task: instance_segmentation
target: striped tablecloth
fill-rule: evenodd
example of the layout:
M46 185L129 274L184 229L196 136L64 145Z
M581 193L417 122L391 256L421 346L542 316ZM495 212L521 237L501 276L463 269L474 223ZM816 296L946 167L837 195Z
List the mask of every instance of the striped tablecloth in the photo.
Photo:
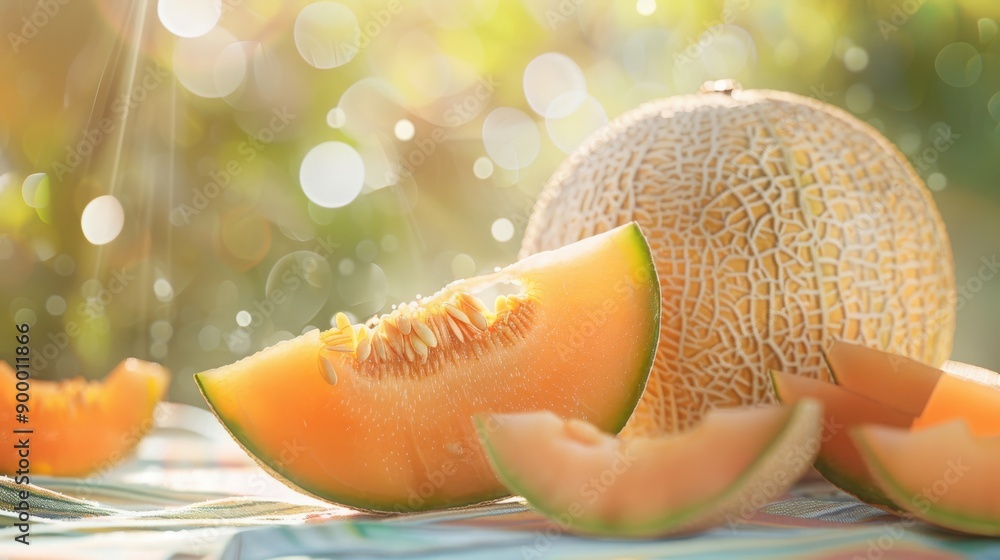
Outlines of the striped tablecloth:
M86 479L32 478L30 546L17 543L17 484L0 477L0 559L248 560L325 558L586 559L694 558L772 559L791 558L893 560L897 559L1000 558L1000 539L977 539L957 535L884 514L841 493L819 479L809 479L741 524L682 538L650 540L588 539L567 534L514 499L490 505L448 511L389 516L360 514L296 494L262 472L231 442L210 414L192 407L167 404L162 425L142 442L135 458L112 471Z

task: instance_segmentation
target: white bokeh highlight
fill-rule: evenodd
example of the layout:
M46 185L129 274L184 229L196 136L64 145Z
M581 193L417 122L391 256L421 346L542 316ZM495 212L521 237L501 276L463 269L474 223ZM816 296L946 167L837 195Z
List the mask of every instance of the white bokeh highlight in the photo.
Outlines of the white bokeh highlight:
M497 241L502 242L506 242L512 239L514 234L514 227L512 222L506 218L499 218L492 223L491 228L492 237Z
M320 207L331 208L343 207L353 201L360 193L365 181L365 166L361 155L351 146L341 142L329 141L317 145L308 152L301 164L299 176L301 186L308 199Z
M218 23L222 14L222 0L158 0L157 9L158 18L163 26L171 33L178 37L191 38L203 36L212 30Z
M102 245L112 242L120 233L124 224L124 213L123 208L118 199L110 195L104 195L96 198L86 205L81 216L81 228L86 239L93 245Z
M353 11L339 2L321 1L306 6L299 12L294 25L294 42L299 53L308 64L319 69L327 69L341 66L351 61L357 54L360 46L361 32L358 20Z
M498 166L510 170L523 169L532 163L540 152L540 135L536 123L526 114L520 110L508 107L500 107L492 111L483 122L482 139L487 153Z
M586 80L581 69L574 61L564 54L550 52L538 56L526 65L523 77L523 87L528 104L534 112L543 117L562 118L578 107L572 103L567 103L566 99L582 102L586 94L587 88ZM565 98L559 106L554 106L553 102L560 98Z

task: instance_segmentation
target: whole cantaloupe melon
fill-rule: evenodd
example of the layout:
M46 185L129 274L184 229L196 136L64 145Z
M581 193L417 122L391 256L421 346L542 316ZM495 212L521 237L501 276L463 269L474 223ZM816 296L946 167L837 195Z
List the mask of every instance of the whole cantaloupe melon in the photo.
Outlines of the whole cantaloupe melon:
M834 338L862 343L938 366L949 357L954 330L955 309L953 260L946 231L928 190L903 156L876 130L836 107L786 92L743 90L730 82L713 82L700 93L654 101L625 114L588 139L553 175L530 218L520 256L557 247L634 220L643 227L655 256L662 293L661 333L654 367L644 395L624 433L633 435L676 431L692 425L709 408L772 400L768 370L778 370L816 378L829 378L820 350Z

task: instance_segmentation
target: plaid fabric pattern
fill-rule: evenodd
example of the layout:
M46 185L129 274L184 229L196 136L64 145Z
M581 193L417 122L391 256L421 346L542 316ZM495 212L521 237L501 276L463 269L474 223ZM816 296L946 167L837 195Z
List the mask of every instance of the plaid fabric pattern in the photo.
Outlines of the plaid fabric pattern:
M626 540L581 537L565 533L558 526L535 513L517 499L461 509L402 515L363 514L286 492L278 496L255 496L214 481L273 482L249 462L225 447L231 444L198 409L169 404L171 421L146 441L135 460L93 480L34 477L30 486L18 485L10 478L0 477L0 558L7 560L180 560L265 560L281 558L309 558L602 559L630 558L757 559L792 558L866 560L1000 559L1000 540L965 537L900 518L859 502L818 479L803 480L792 492L738 524L690 536L664 539ZM30 491L31 547L16 543L18 490ZM200 489L184 481L207 480Z

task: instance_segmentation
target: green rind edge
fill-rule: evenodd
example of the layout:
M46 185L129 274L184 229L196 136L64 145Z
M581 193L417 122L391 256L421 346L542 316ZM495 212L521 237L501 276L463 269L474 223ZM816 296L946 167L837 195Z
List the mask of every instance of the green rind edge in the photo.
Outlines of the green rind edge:
M661 315L662 311L661 290L654 255L638 223L633 221L629 223L629 232L632 237L631 241L635 250L635 257L641 260L643 269L648 272L649 284L653 293L653 297L649 298L650 308L650 322L647 331L652 334L646 353L638 366L639 377L633 385L635 393L627 398L622 416L612 430L616 435L623 429L631 417L643 394L654 364L660 336Z

